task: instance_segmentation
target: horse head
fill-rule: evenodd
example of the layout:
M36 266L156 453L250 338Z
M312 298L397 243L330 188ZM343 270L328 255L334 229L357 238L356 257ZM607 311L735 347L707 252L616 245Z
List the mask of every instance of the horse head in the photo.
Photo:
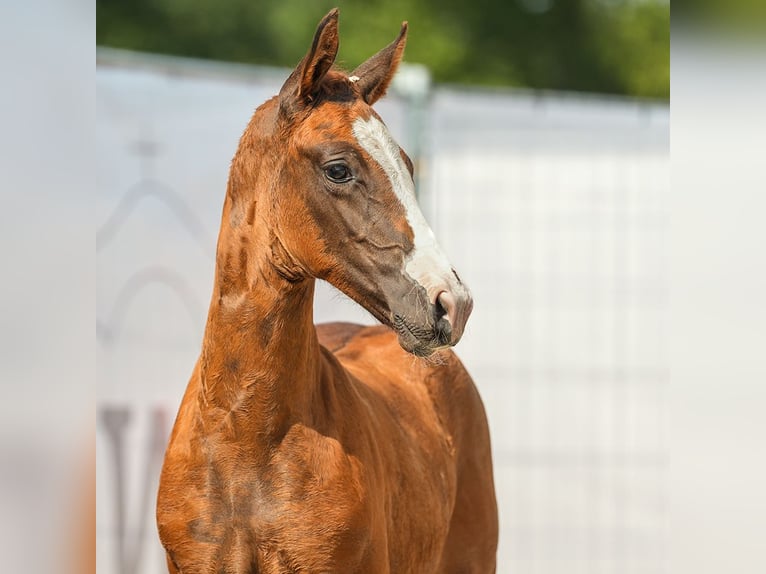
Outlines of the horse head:
M284 278L296 283L312 276L326 280L397 332L402 348L416 355L425 357L437 349L458 343L472 308L471 296L440 248L416 201L412 161L394 140L372 105L386 93L404 52L407 30L406 21L395 40L348 75L334 66L338 45L338 9L327 14L318 25L311 47L281 88L279 96L257 109L234 158L229 194L258 194L259 214L270 230L272 263Z

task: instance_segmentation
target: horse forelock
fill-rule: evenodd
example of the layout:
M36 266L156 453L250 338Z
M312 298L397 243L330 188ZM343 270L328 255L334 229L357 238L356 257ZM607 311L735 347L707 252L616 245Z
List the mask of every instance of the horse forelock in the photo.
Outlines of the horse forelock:
M349 77L347 73L339 68L331 68L323 79L320 85L316 100L317 104L324 100L345 102L349 102L361 97L354 81Z
M273 140L283 140L289 138L295 129L315 114L323 103L331 102L351 105L358 101L363 101L358 88L355 84L356 77L349 77L347 73L339 68L334 67L328 71L320 83L318 91L309 105L297 113L284 115L280 113L279 96L271 98L258 107L252 117L240 140L235 158L249 148L260 147L266 143L272 151L276 149L273 144L287 143ZM262 153L269 150L265 148Z

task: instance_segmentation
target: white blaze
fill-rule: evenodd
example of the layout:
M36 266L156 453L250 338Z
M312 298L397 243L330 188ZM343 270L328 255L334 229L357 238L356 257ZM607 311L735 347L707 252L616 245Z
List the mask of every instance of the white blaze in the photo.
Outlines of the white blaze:
M373 116L366 119L358 118L353 123L353 133L362 148L378 163L389 178L392 188L404 208L407 221L413 232L414 238L414 247L405 260L405 271L414 280L423 286L433 302L440 292L448 288L454 292L463 289L457 282L449 262L439 246L433 232L424 217L416 200L414 182L400 153L400 149L383 123Z

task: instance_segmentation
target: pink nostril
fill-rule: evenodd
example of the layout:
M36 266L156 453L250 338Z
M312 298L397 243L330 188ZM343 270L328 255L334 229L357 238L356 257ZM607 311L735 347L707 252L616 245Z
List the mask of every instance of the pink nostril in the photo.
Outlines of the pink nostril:
M452 329L451 336L451 344L455 344L461 337L467 320L471 312L473 304L469 295L462 298L456 298L450 291L442 291L437 295L436 302L443 309Z
M451 325L454 327L456 319L456 311L457 305L453 295L446 291L441 291L437 297L437 302L443 309Z

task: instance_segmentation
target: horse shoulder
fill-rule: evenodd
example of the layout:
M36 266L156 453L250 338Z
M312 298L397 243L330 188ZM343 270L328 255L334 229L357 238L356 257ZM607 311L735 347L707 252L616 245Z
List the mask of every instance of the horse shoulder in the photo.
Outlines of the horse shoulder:
M407 400L421 402L427 397L426 405L432 408L449 435L459 432L471 433L486 426L484 407L474 381L461 361L452 349L444 349L425 359L415 357L401 349L396 336L391 330L383 326L364 327L347 323L335 323L322 326L320 333L320 342L329 349L343 367L359 379L363 385L388 395L393 400L399 402Z
M454 435L461 430L451 425L455 419L443 389L452 377L462 386L469 387L472 383L460 364L451 360L441 365L409 355L400 347L396 335L387 327L367 327L356 331L334 354L335 359L347 371L356 405L354 409L373 445L381 482L376 491L390 493L390 504L387 513L389 547L393 549L390 556L392 571L428 571L441 552L454 506L459 471ZM417 558L395 549L406 548L415 543L422 550Z

